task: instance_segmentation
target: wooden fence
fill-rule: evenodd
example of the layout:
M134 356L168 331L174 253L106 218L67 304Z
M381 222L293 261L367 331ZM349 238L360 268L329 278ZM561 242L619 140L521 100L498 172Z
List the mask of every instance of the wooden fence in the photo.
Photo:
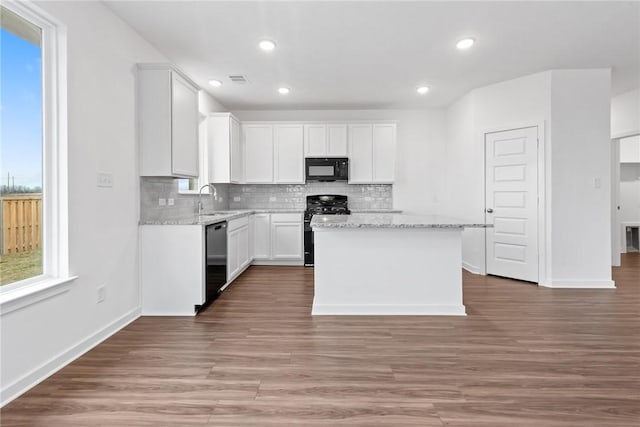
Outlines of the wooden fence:
M0 254L8 254L13 253L26 252L41 248L42 242L42 198L41 194L10 194L12 195L0 196L1 207L0 212L0 218L2 226L0 233L0 240L2 244L0 248Z

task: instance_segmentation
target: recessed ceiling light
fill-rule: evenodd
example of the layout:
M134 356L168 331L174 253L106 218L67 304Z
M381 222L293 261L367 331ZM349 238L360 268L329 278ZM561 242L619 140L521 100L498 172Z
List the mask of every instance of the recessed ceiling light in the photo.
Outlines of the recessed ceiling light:
M458 41L456 45L457 49L464 50L469 48L474 45L476 39L472 38L466 38Z
M289 94L290 90L289 88L285 87L280 87L278 90L279 93L283 95Z
M262 50L269 51L273 50L276 46L275 42L274 42L270 40L263 40L259 42L259 46Z
M417 88L417 92L420 94L425 94L429 91L429 87L425 86L424 86Z
M209 84L214 87L218 87L222 86L222 82L219 80L211 79L213 80L209 80Z

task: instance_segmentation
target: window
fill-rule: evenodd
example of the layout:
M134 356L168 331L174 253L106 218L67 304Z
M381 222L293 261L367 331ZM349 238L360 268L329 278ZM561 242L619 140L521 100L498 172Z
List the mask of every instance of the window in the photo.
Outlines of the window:
M0 24L0 64L2 64L0 102L2 106L0 117L2 123L0 149L2 153L0 168L3 183L0 187L2 234L0 250L0 286L36 276L42 275L42 133L42 68L41 29L3 7Z
M4 304L29 294L70 280L68 273L66 167L66 100L65 35L62 27L32 4L12 2L0 7L0 70L1 98L0 120L2 124L0 135L0 186L2 234L0 240L0 303L5 313Z

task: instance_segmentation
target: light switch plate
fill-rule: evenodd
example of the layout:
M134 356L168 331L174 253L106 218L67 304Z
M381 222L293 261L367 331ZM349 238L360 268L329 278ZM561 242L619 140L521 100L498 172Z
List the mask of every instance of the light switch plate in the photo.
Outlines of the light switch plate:
M236 203L237 202L241 201L241 197L239 196L234 196L233 199Z
M270 202L275 202L277 200L275 196L270 196L269 199Z
M166 206L167 202L166 199L162 198L159 198L158 201L158 205L161 206Z
M98 187L109 188L113 187L113 177L112 173L98 173L97 176L97 185Z

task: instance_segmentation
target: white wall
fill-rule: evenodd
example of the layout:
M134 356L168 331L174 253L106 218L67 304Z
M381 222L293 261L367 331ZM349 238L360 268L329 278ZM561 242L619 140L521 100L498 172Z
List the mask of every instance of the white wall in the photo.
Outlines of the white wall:
M540 124L546 158L541 172L544 178L546 227L542 231L540 246L544 270L539 278L542 283L552 286L571 286L579 282L589 286L610 286L610 160L608 137L609 131L610 70L552 70L476 89L447 109L447 135L446 164L451 165L447 170L447 196L442 209L448 215L471 221L484 221L484 132ZM483 230L466 230L463 234L463 264L473 272L485 272L484 234ZM599 179L599 188L594 188L595 178Z
M2 400L5 402L79 355L92 344L138 316L140 305L138 278L138 199L137 152L135 140L135 109L134 64L138 62L167 62L165 58L99 2L39 2L39 6L68 27L68 101L69 225L70 273L79 276L69 292L1 316L1 374ZM112 172L114 188L96 188L97 172ZM97 288L105 285L106 295L104 302L97 304Z
M445 125L445 111L441 109L429 110L303 110L281 111L237 111L233 113L240 119L253 121L265 120L318 121L318 120L335 121L364 120L396 120L398 124L397 137L396 177L393 188L394 208L410 213L439 213L444 193L444 171L446 166L443 162L446 136Z
M552 259L549 270L551 285L561 286L584 282L605 286L611 279L611 190L610 105L611 71L607 69L590 70L556 70L552 72L551 95L551 164L551 198L551 219L549 223L552 237L551 248Z
M202 115L206 115L213 112L228 112L229 110L222 104L205 91L201 90L199 93L199 111Z
M626 134L640 132L640 88L639 88L611 98L611 136L614 137Z
M447 197L444 204L444 213L449 216L456 217L473 222L485 222L484 181L484 132L524 126L532 126L549 120L550 114L550 90L551 72L544 72L476 89L465 96L447 109L447 133L446 162L448 166L446 175L447 187ZM463 232L463 263L468 270L478 273L485 270L484 229L470 229Z

